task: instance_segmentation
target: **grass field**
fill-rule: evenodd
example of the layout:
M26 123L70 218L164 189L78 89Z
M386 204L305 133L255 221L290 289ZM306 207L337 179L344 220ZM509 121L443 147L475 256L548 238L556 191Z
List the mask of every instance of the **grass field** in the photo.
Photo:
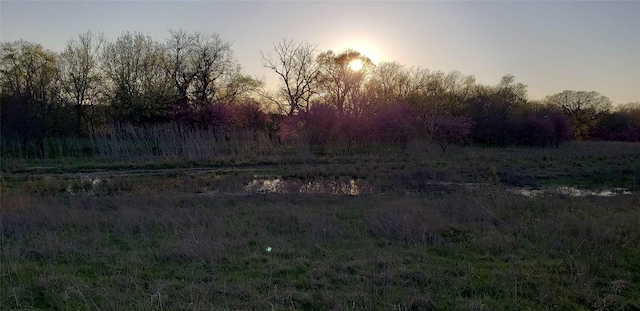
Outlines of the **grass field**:
M204 158L197 160L146 157L121 159L66 158L37 160L3 159L1 193L0 310L504 310L640 310L640 144L585 142L567 144L557 149L453 147L443 156L432 146L351 154L272 153L263 157ZM577 196L549 191L559 186L593 190L624 188L625 194L606 196ZM526 197L509 189L541 190L539 196Z

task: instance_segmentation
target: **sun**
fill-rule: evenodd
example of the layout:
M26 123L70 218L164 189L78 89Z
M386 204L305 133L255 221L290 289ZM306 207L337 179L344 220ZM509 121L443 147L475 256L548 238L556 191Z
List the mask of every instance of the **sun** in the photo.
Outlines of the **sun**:
M380 49L377 45L367 39L361 38L363 39L348 39L334 45L332 49L333 50L339 53L343 51L350 50L356 50L362 55L370 59L373 64L377 64L382 61L386 58L384 51Z
M363 63L361 59L355 59L351 61L350 61L348 65L349 68L354 71L359 71L362 69L363 65Z

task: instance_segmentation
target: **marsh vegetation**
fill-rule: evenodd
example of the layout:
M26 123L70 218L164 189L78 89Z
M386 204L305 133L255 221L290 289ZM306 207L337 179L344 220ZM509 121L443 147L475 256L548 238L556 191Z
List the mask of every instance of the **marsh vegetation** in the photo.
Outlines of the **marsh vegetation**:
M273 152L259 161L241 155L190 160L157 154L115 158L66 158L27 160L18 157L3 162L1 203L0 302L1 309L174 310L503 310L523 309L540 310L637 310L640 306L640 193L640 145L632 143L571 142L557 149L454 147L443 156L436 145L420 145L356 153ZM584 197L553 191L531 197L516 193L512 189L546 190L564 186L583 190ZM624 189L610 196L593 195L615 187Z

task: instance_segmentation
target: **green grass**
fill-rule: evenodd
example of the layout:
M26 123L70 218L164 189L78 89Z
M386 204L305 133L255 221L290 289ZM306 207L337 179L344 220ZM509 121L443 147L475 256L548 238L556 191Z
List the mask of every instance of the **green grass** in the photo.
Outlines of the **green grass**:
M485 194L459 194L454 197L426 197L314 195L260 195L205 197L183 196L175 194L119 195L104 197L69 195L37 197L3 196L3 207L2 275L3 309L39 308L44 309L266 309L313 309L317 310L460 309L500 310L517 309L554 310L590 309L600 304L624 310L637 310L640 285L640 257L637 196L614 198L549 198L544 200L505 196L493 198Z
M613 144L601 149L587 143L567 145L560 149L500 148L453 148L444 156L414 151L398 154L364 154L306 159L289 165L278 161L266 164L207 166L205 171L176 170L127 174L128 168L98 172L99 164L82 174L102 174L99 183L72 174L73 170L56 168L62 175L3 172L0 200L0 309L9 310L515 310L640 310L640 194L634 190L633 194L610 197L573 197L558 195L530 198L507 193L505 187L554 184L599 188L618 184L637 190L638 146ZM377 191L357 196L337 194L245 193L242 188L257 175L299 182L364 180ZM434 187L433 181L477 182L476 187Z

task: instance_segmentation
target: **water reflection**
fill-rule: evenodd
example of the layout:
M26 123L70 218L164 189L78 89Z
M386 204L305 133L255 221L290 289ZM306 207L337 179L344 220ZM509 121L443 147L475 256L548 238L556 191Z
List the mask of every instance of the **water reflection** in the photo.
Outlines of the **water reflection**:
M364 194L382 193L382 190L372 186L366 182L362 180L351 179L347 181L319 180L305 182L297 180L284 180L280 178L271 179L267 178L251 180L244 188L245 193L294 193L317 194L325 193L332 194L345 194L354 196ZM626 188L614 188L597 190L581 189L576 187L560 186L558 187L548 187L540 189L526 188L505 188L505 192L532 198L550 195L561 195L573 197L585 197L589 196L610 197L620 195L629 195L633 193ZM427 183L432 191L442 191L443 187L451 191L458 189L467 190L481 190L485 184L471 183L434 182L432 183ZM428 192L427 188L422 191L417 191L417 193L424 192ZM399 191L403 193L416 193L414 192Z
M245 186L244 190L249 193L294 193L317 194L323 193L338 194L358 195L366 193L374 193L373 188L363 181L359 181L352 179L348 181L309 181L305 182L296 180L284 180L277 178L275 179L254 179Z
M404 189L402 185L373 185L365 180L352 179L344 180L318 180L306 181L295 179L272 178L266 177L257 177L239 188L233 180L228 181L236 186L229 187L227 186L217 189L206 188L199 193L210 195L222 194L281 193L324 194L341 194L354 196L366 194L382 194L388 191L395 193L411 194L438 193L453 193L458 190L481 191L490 184L475 183L427 182L416 188ZM533 198L551 195L557 195L573 197L587 197L591 196L602 197L610 197L622 195L631 195L632 192L624 188L610 188L596 190L565 186L557 186L555 187L533 188L521 188L513 187L501 188L507 193ZM108 178L85 175L66 179L65 192L72 194L82 194L95 195L112 181Z
M244 188L245 191L251 193L280 193L284 192L284 184L281 179L277 178L278 179L268 179L258 180L254 179L248 184Z
M517 194L528 197L538 197L550 194L561 195L573 197L585 197L589 196L606 197L611 197L619 195L631 195L632 192L624 188L615 188L596 190L581 189L574 187L560 186L558 187L551 187L544 189L513 188L508 188L507 191L511 193Z
M301 187L299 191L301 193L325 193L342 194L357 195L361 194L360 188L367 189L371 190L371 187L366 186L362 181L356 182L357 181L352 179L347 182L337 182L333 181L329 182L323 182L317 181L309 182ZM368 191L366 192L370 193L373 191ZM359 184L363 184L360 187Z
M72 180L67 184L66 188L66 192L71 194L86 193L92 195L94 195L97 188L103 181L103 179L99 177L82 176L82 177L78 179Z

